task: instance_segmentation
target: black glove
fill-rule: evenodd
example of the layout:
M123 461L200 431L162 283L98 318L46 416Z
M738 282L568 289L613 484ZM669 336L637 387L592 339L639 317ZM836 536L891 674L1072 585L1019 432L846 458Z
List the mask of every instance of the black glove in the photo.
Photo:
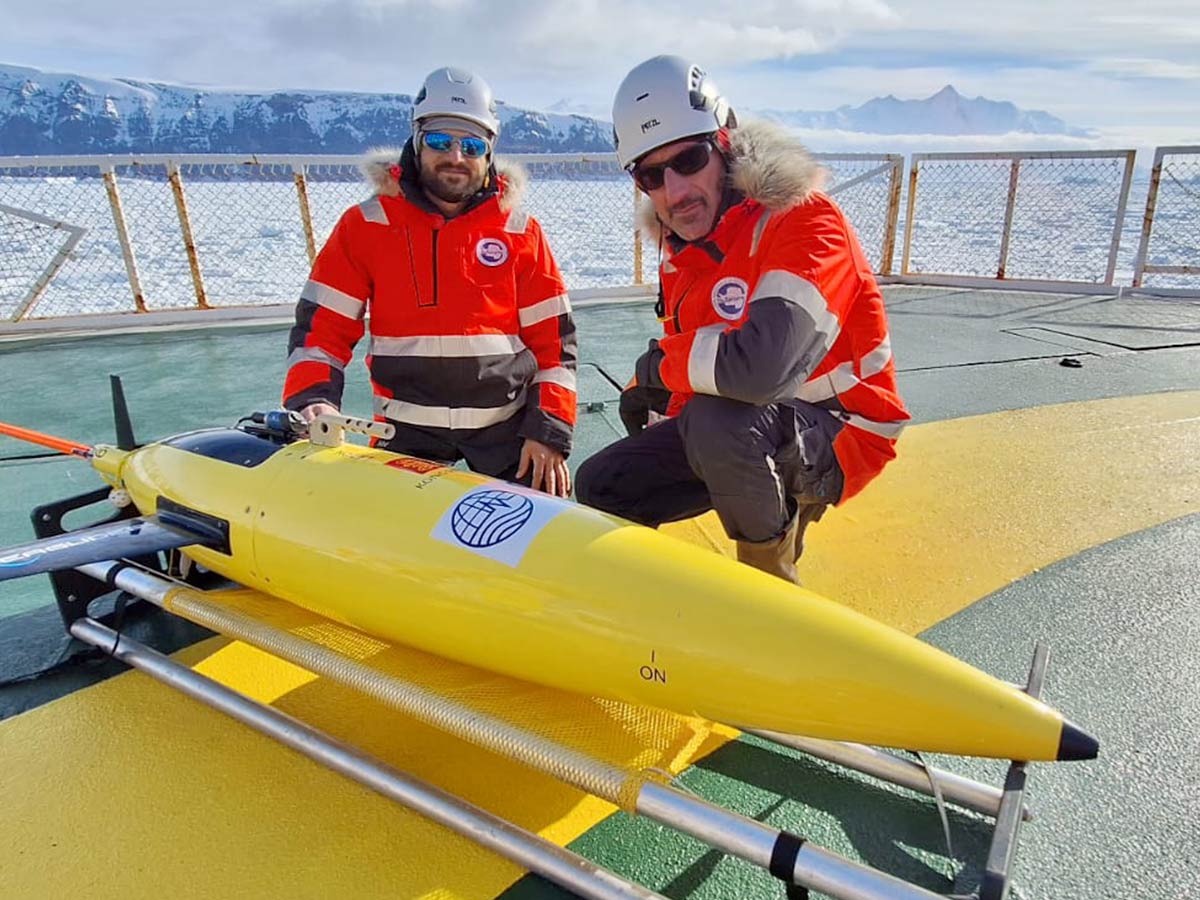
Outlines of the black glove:
M619 415L630 436L640 433L648 424L650 410L665 414L670 398L670 392L660 388L653 388L636 385L622 391L619 402Z
M657 340L651 338L647 350L638 359L635 364L635 382L638 387L642 387L661 390L665 388L660 375L659 369L665 355L661 349Z
M638 434L647 426L649 417L649 406L644 389L634 386L623 391L620 396L619 405L619 413L621 420L630 436Z

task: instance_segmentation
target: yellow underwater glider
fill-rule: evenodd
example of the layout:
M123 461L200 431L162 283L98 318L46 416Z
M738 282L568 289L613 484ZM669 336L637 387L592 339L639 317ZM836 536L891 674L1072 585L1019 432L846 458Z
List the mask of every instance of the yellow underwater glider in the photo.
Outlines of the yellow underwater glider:
M0 551L0 580L174 548L224 577L370 633L477 667L577 693L654 706L746 728L909 749L1020 760L1091 759L1098 753L1098 741L1032 696L918 640L817 595L657 531L510 483L375 448L340 442L340 428L357 420L318 420L314 427L335 439L301 438L287 414L259 414L238 427L189 432L135 449L83 445L0 424L0 432L87 458L111 488L114 501L141 515ZM361 421L365 433L385 427Z

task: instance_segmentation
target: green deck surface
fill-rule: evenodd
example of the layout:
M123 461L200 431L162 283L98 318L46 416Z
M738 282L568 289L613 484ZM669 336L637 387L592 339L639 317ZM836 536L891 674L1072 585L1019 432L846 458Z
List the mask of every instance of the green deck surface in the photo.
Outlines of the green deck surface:
M1037 818L1023 829L1014 898L1068 900L1097 897L1181 898L1196 895L1200 841L1200 515L1192 515L1079 553L991 595L926 632L924 638L1001 677L1023 681L1036 640L1052 649L1046 696L1101 739L1101 757L1096 763L1033 767L1029 797ZM1089 298L896 286L886 291L902 391L918 422L1063 402L1200 388L1200 302L1189 300ZM85 442L112 440L107 373L121 374L138 435L145 439L200 427L229 424L248 411L274 406L284 370L284 331L269 329L193 331L0 344L0 367L8 399L0 418ZM976 886L989 834L980 816L950 812L956 862L950 860L932 802L745 737L689 769L682 782L707 798L944 894L969 894ZM654 824L617 813L575 842L572 848L673 898L782 897L782 888L768 876ZM18 680L60 659L68 650L44 578L0 584L0 683L0 720L119 670L119 666L68 666L42 679ZM581 356L579 437L573 465L618 435L614 390L593 366L598 363L622 383L655 325L649 306L615 305L579 310ZM29 540L28 510L37 503L93 488L96 480L78 460L0 464L0 546ZM135 635L172 650L200 633L155 616L133 623ZM951 769L997 783L1003 768L992 762L933 760ZM527 876L502 895L508 900L561 896L539 879ZM345 405L348 412L369 410L365 373L356 362ZM0 437L0 458L29 450ZM1078 369L1059 364L1067 356L1083 362ZM1146 485L1146 503L1154 503L1154 485ZM1193 460L1200 447L1180 447Z

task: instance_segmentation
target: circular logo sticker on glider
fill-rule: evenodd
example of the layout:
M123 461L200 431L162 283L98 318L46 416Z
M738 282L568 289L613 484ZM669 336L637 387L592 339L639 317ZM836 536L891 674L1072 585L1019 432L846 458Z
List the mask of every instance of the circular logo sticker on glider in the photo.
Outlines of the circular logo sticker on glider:
M722 279L714 286L711 297L713 308L722 318L732 321L740 318L744 312L747 301L748 289L747 283L743 280L735 277L727 277Z
M471 493L462 499L454 508L451 515L451 527L455 536L465 545L474 548L487 548L499 544L515 535L530 520L535 507L528 497L502 490L484 490Z
M476 257L484 266L495 267L502 265L508 260L509 252L507 245L503 241L493 238L483 238L476 244Z

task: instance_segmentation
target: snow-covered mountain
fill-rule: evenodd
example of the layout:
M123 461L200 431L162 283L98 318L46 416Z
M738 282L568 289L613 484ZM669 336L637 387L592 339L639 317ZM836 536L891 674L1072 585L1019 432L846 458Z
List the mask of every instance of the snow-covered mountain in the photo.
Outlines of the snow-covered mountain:
M101 79L0 64L0 155L160 153L164 152L299 153L357 153L374 146L398 145L410 136L411 95L315 91L242 92L121 79ZM877 135L1055 135L1086 138L1092 133L1072 127L1046 112L1021 110L1012 103L964 97L949 85L925 100L900 100L892 96L873 99L858 107L845 106L831 112L760 110L753 113L799 130ZM502 126L500 149L505 152L598 152L612 150L610 123L583 113L581 104L563 99L543 113L500 103Z
M1021 109L1010 102L993 101L983 97L967 98L957 92L953 86L947 85L930 97L922 100L901 100L891 95L873 99L857 107L845 106L825 112L761 110L757 114L793 128L831 130L886 135L915 134L942 135L989 135L1014 133L1091 137L1091 132L1069 126L1061 119L1042 111Z
M412 96L404 94L376 94L318 91L282 91L270 93L244 93L121 79L106 80L0 64L0 155L149 153L158 152L358 153L372 146L398 145L409 137ZM505 152L597 152L611 149L611 125L584 116L569 114L547 114L500 104L501 132L500 149Z

